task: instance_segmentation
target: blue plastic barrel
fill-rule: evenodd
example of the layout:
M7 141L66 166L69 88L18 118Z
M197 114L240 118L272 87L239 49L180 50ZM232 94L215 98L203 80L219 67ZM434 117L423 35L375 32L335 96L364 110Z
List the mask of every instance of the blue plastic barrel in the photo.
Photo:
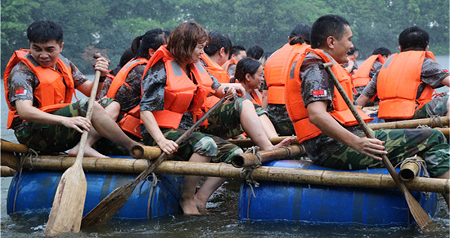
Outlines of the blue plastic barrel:
M401 192L397 190L341 187L293 183L260 181L259 187L253 186L254 196L249 186L245 183L241 184L239 204L239 220L271 221L282 220L318 223L357 224L387 226L398 226L408 225L412 218L409 214L408 206ZM434 216L439 209L437 195L436 193L410 192L430 216ZM271 162L266 166L298 168L305 169L338 171L314 165L310 162L289 160ZM346 171L347 172L383 174L389 174L386 168Z
M127 219L148 219L170 214L180 213L179 202L184 181L183 176L175 175L159 175L156 186L152 185L153 180L151 176L137 185L129 200L119 211L115 216L116 217ZM63 172L30 170L24 170L20 176L16 173L11 182L7 198L7 213L11 214L23 212L30 213L49 213L52 206L53 199L61 177ZM86 200L83 215L85 215L113 190L122 185L129 183L137 177L137 174L90 173L86 173L87 189Z

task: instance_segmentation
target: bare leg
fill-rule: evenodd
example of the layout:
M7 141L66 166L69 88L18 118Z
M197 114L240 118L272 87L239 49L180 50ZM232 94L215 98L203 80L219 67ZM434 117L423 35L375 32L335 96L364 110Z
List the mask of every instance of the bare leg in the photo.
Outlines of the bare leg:
M184 179L184 186L182 194L179 203L185 215L200 215L200 213L198 209L196 204L194 195L196 187L198 183L201 178L201 176L185 176ZM194 153L189 160L191 162L209 162L211 158Z
M105 137L113 142L121 145L128 149L135 145L138 145L138 143L128 137L116 123L107 112L99 103L95 103L91 120L94 127L90 131L86 143L85 152L85 156L102 157L108 157L101 154L92 148L92 144L102 137ZM69 156L75 156L78 152L79 148L79 144L69 151Z
M443 194L444 199L446 202L449 210L450 210L449 195L450 194L444 194L443 192L442 196ZM450 178L450 174L448 170L447 172L437 178L449 179Z
M240 117L240 121L244 130L247 134L257 146L261 148L261 150L269 150L273 149L277 147L286 146L292 143L295 138L288 138L284 140L278 144L274 146L270 141L267 136L264 130L262 123L257 114L251 101L245 99L242 104L242 111Z
M450 116L450 96L449 99L447 101L447 111L446 115L447 117ZM446 93L449 95L450 95L450 93Z
M198 211L202 214L206 214L206 204L209 198L217 188L221 186L222 183L226 180L225 178L217 177L208 177L204 183L195 195L195 200Z
M277 133L275 128L274 128L273 124L270 120L266 114L262 114L264 115L259 116L260 119L265 132L268 138L278 137L278 133Z

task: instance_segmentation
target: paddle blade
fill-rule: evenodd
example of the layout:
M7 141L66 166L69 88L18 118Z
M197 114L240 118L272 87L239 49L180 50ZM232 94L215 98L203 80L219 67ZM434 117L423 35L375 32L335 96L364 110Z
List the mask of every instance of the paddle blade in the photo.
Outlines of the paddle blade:
M76 166L72 166L64 172L62 176L55 195L48 221L44 234L47 236L53 236L67 232L80 232L81 222L87 189L87 183L83 169Z
M411 213L416 222L422 231L424 228L428 223L431 223L431 219L422 207L413 196L408 192L410 191L406 191L405 196L405 198L408 204Z
M121 186L117 188L106 197L83 218L81 223L81 227L86 228L95 226L105 224L123 207L128 200L132 194L138 182L135 180L127 184Z

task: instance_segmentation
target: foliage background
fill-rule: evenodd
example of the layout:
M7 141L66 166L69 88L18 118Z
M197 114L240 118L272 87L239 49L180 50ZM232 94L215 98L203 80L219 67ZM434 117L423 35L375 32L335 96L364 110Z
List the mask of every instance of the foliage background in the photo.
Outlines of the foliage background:
M91 54L95 51L101 51L111 59L111 70L117 64L123 51L130 46L133 38L153 28L162 28L169 31L185 20L195 20L208 30L217 30L228 35L234 44L240 44L247 48L258 43L267 52L275 51L287 42L287 37L294 25L298 23L312 24L319 16L326 14L338 14L350 21L354 36L353 43L360 51L361 58L367 58L375 48L383 46L394 52L398 52L397 35L407 27L416 25L427 30L430 35L430 49L436 55L449 54L449 0L282 0L125 0L1 0L1 68L2 74L14 50L30 47L26 37L26 28L35 20L52 20L62 25L64 29L64 46L63 55L70 59L86 74L93 74Z

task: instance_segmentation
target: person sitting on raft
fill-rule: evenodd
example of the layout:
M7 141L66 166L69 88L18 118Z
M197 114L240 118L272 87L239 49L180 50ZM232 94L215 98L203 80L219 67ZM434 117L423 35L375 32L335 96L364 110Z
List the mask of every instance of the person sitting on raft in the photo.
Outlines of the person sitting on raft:
M110 107L114 107L117 103L110 99L106 99L94 104L91 122L85 118L87 110L89 98L84 98L72 104L72 98L76 89L89 97L94 84L87 79L77 68L73 63L61 55L63 47L63 28L58 24L51 21L38 21L31 24L27 30L27 35L30 45L30 49L23 49L15 51L6 68L4 76L6 98L10 110L8 116L7 129L14 129L17 140L31 148L44 153L61 152L71 149L68 153L71 156L76 156L79 150L79 143L83 130L89 131L83 156L102 157L107 157L91 147L94 142L103 137L123 146L128 150L137 143L125 135L106 111ZM94 69L101 72L98 94L102 87L102 83L108 70L109 62L105 58L101 57L96 60Z
M356 102L363 108L372 96L378 95L379 100L379 107L378 118L388 120L412 119L427 118L434 116L449 116L450 101L448 93L444 94L440 94L433 98L434 88L445 86L450 86L450 73L445 71L436 61L432 52L428 51L429 37L428 33L424 30L416 26L404 29L398 38L400 53L392 55L365 88L361 95Z
M174 154L194 162L229 162L233 155L243 153L242 149L218 137L198 132L193 132L186 141L178 145L174 141L188 128L193 125L193 113L199 119L202 115L201 108L206 97L211 93L221 98L225 96L232 99L236 94L235 88L229 87L225 93L225 88L203 68L199 61L208 40L208 34L198 23L191 21L179 24L169 35L168 45L160 47L150 60L144 72L142 87L142 98L140 104L142 121L141 132L145 145L157 145L167 154ZM180 201L181 208L185 214L197 214L204 213L207 201L213 192L224 182L223 178L208 177L199 190L195 193L197 184L200 180L200 176L185 176L184 188ZM247 115L248 120L244 121L252 128L247 133L252 134L255 138L260 137L266 140L268 144L264 145L263 149L269 149L274 148L263 132L252 103L248 102L252 110L242 111L241 119ZM216 111L230 111L239 123L239 118L234 108L235 103L231 102L217 109ZM292 141L286 141L276 146L284 146Z
M300 55L296 60L295 79L288 80L286 84L286 105L291 119L294 123L294 127L299 141L304 145L308 157L316 164L330 168L346 170L356 170L385 166L380 155L386 155L394 166L406 159L418 155L424 159L431 177L449 179L449 166L450 150L445 137L440 131L433 129L412 129L378 130L374 131L375 138L367 138L356 120L339 92L335 91L335 87L328 72L320 67L323 63L333 63L331 69L352 101L352 88L350 76L339 64L346 63L348 59L346 54L353 46L351 40L353 35L348 21L341 16L333 15L325 15L316 20L311 29L311 51L306 55ZM371 119L361 111L359 113L364 120ZM449 194L443 194L448 205Z

